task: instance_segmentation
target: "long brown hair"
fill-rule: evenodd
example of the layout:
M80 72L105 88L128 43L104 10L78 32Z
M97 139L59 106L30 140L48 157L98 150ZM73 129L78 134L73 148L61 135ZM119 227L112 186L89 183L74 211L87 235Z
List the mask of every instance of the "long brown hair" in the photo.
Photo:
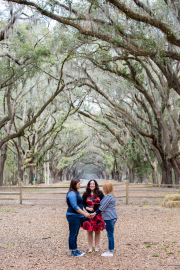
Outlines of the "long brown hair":
M77 178L73 178L70 183L70 186L68 192L73 191L77 193L79 193L76 186L78 182L79 184L80 180Z
M89 196L91 196L91 192L90 185L91 181L94 181L95 185L95 188L93 192L94 192L95 197L100 196L101 192L99 188L99 186L96 180L90 180L87 185L86 190L84 194L84 195L88 197Z

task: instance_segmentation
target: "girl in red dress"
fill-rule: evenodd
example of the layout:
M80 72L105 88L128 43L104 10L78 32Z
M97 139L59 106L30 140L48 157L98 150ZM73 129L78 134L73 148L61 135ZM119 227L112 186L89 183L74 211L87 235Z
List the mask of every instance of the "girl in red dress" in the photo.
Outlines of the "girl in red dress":
M99 251L100 235L100 231L104 230L105 228L105 224L102 218L102 213L101 213L92 218L83 218L83 223L82 228L86 230L87 230L87 237L89 248L89 252L92 252L93 240L93 231L95 231L95 251ZM85 192L82 197L83 199L83 205L84 207L88 213L92 213L97 210L100 205L100 201L103 199L104 195L102 191L100 191L98 184L96 180L90 180L87 185L86 191Z

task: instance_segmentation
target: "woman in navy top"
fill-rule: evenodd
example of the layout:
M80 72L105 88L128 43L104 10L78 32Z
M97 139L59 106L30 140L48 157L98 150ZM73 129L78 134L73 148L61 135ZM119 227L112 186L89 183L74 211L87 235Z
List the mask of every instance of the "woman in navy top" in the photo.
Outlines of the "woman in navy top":
M83 200L78 191L80 187L80 180L78 179L72 179L70 185L69 190L66 197L66 200L68 207L66 215L69 225L69 250L71 251L71 255L77 257L83 256L86 253L82 253L78 251L77 246L77 238L83 216L87 218L91 215L83 210Z

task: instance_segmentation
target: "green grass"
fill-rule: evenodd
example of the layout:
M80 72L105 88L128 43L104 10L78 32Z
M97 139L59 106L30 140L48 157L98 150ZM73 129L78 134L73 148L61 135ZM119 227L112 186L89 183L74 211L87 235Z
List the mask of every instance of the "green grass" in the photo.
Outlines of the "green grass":
M173 254L173 252L169 252L168 254Z
M150 245L146 245L146 248L150 248L152 246Z
M169 246L169 245L166 246L161 248L161 250L165 250L170 247Z
M175 241L173 242L171 243L178 243Z
M14 247L16 245L14 244L6 244L5 247Z
M0 212L12 212L14 210L10 209L0 209Z
M159 255L155 254L153 254L152 257L159 257Z

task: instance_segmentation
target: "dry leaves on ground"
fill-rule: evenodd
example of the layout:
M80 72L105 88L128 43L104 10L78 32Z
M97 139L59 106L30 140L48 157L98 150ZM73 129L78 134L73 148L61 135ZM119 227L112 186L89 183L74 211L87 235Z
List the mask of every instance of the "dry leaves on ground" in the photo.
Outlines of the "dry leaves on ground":
M68 224L65 217L66 212L65 195L58 195L57 200L28 202L29 204L20 205L13 203L0 204L0 223L1 227L0 246L0 270L11 269L25 270L30 269L67 270L71 269L78 270L85 269L112 270L136 270L152 269L150 270L175 269L180 269L180 239L179 235L180 221L180 214L179 209L168 209L160 207L162 200L158 199L147 199L136 198L130 199L130 205L126 206L123 198L117 199L117 204L118 220L115 227L115 250L113 258L104 258L99 255L106 250L108 245L106 231L102 231L100 249L100 253L86 253L85 257L77 258L71 257L68 248ZM87 251L86 231L81 229L78 238L78 247L80 251ZM46 195L46 198L51 197L53 195Z

